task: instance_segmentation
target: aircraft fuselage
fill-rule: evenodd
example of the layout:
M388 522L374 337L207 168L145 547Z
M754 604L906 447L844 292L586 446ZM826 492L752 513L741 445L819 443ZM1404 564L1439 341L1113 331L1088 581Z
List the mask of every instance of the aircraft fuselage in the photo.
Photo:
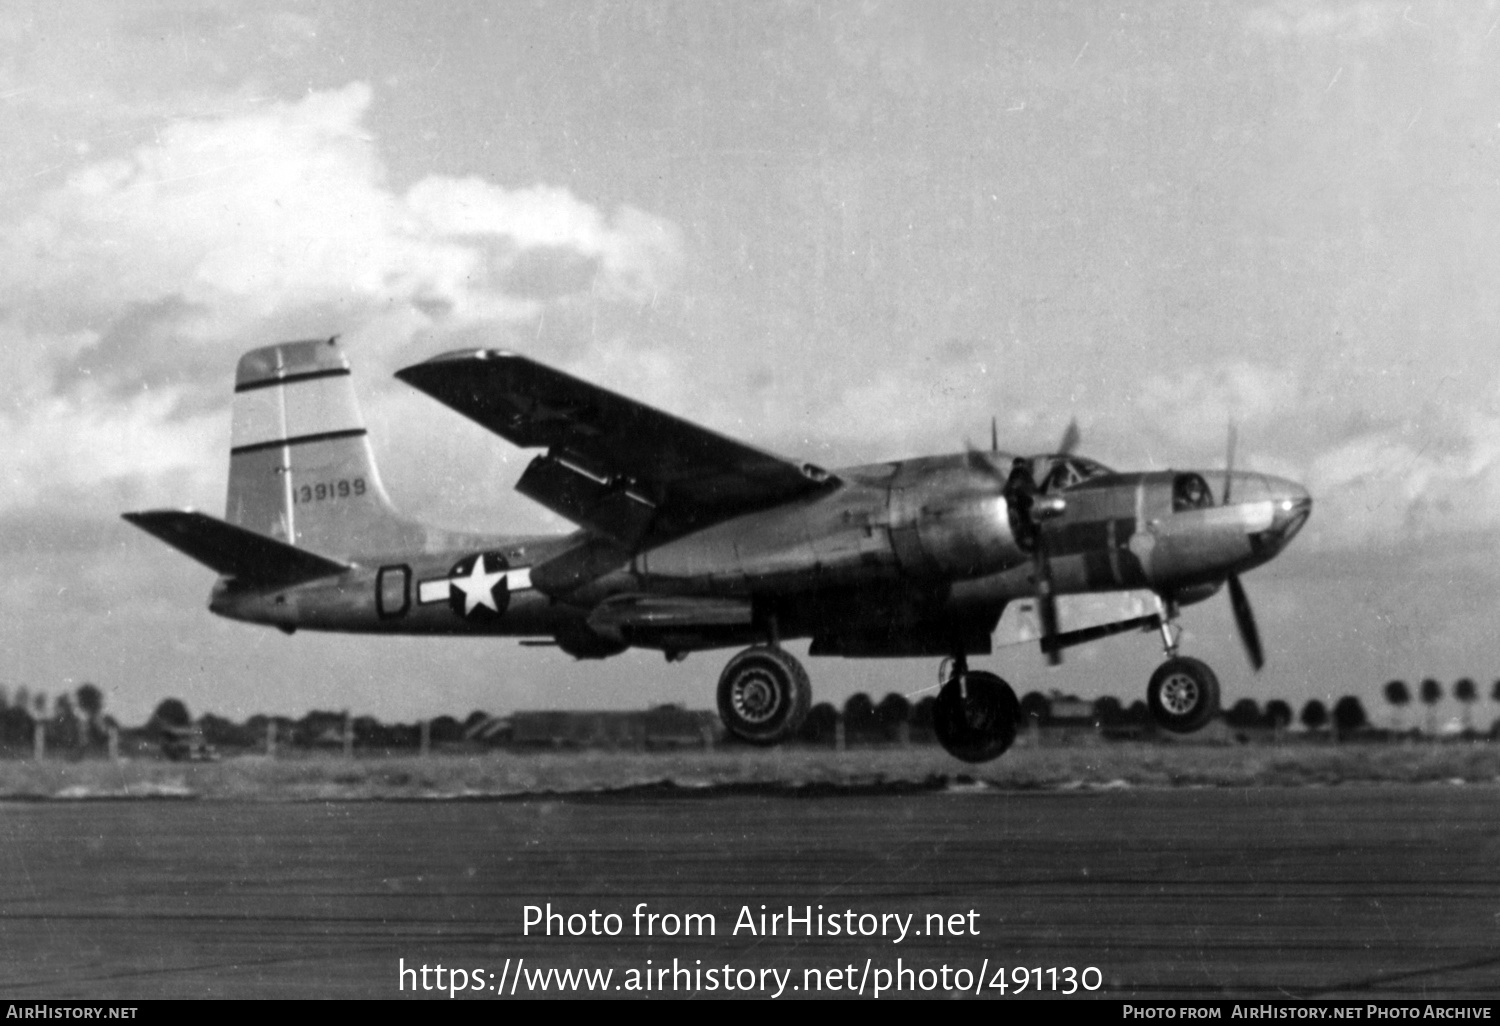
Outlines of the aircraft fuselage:
M428 552L358 556L345 574L298 585L259 589L220 582L210 606L219 615L287 629L553 637L575 654L611 654L629 644L680 651L737 644L760 635L767 612L779 615L781 636L837 639L877 633L912 635L923 623L972 619L991 628L1007 602L1034 594L1031 556L1016 538L1005 497L960 454L840 469L838 487L782 506L734 518L635 554L582 583L549 579L549 564L592 544L587 534L520 538L468 536ZM1306 518L1309 500L1298 484L1256 473L1234 472L1231 503L1182 508L1179 471L1100 475L1059 491L1063 509L1043 527L1058 594L1145 588L1191 601L1210 593L1215 583L1267 561L1284 546ZM645 598L723 599L722 623L704 625L699 604L692 629L674 629L669 605L641 606ZM946 652L947 638L891 654ZM1222 496L1225 473L1194 474ZM611 603L628 596L636 601L625 613Z

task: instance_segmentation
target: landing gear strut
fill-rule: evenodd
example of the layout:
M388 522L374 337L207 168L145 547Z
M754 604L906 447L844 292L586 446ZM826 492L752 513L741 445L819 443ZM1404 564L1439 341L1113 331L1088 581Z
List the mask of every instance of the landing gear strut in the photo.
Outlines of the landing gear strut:
M1207 725L1218 714L1220 690L1216 676L1208 665L1197 659L1179 656L1177 643L1178 633L1174 621L1177 612L1175 604L1169 600L1163 603L1160 628L1167 659L1153 674L1148 685L1147 700L1150 713L1159 727L1174 733L1192 733Z
M749 648L734 656L725 667L719 682L717 696L720 716L729 733L753 745L773 745L795 734L803 724L811 704L811 688L807 672L791 654L773 644Z
M1019 703L1013 691L1005 681L992 673L969 670L964 655L954 657L933 709L933 727L939 742L954 757L973 763L990 761L1004 753L1015 740L1020 713Z

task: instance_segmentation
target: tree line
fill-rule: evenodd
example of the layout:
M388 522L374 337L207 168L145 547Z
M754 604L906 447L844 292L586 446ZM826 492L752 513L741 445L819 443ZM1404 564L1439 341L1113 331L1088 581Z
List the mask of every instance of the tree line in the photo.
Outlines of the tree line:
M1453 683L1451 696L1460 703L1462 710L1462 729L1465 734L1473 731L1472 708L1479 698L1479 688L1475 680L1464 676ZM1436 706L1444 697L1443 685L1434 678L1429 677L1424 679L1417 685L1415 696L1427 709L1427 733L1435 733ZM1404 681L1397 679L1388 682L1383 689L1384 698L1392 707L1397 717L1397 730L1405 709L1413 700L1413 692ZM1500 703L1500 679L1496 679L1490 690L1491 702Z
M258 748L269 743L306 747L346 744L366 748L417 748L425 731L428 744L449 744L473 739L496 718L478 709L462 720L446 714L422 723L386 723L370 715L353 716L343 711L314 710L298 718L257 714L239 723L209 712L195 720L180 698L162 699L147 722L129 733L150 738L166 731L192 729L209 744L228 749ZM0 745L12 748L32 745L39 724L49 750L102 748L119 724L104 712L104 694L98 686L87 681L71 691L50 696L21 686L9 689L0 684ZM877 702L864 692L856 692L839 707L824 701L813 706L800 734L803 740L816 743L830 742L840 731L848 740L930 740L934 694L915 701L893 691ZM1312 733L1330 731L1341 736L1371 729L1370 717L1358 695L1344 695L1329 705L1311 698L1297 711L1285 700L1241 698L1221 714L1226 725L1235 730L1281 732L1297 725ZM1069 696L1031 691L1020 698L1021 730L1089 725L1109 736L1140 736L1155 730L1146 702L1138 699L1127 705L1109 694L1087 702ZM1473 734L1473 710L1481 691L1473 678L1459 678L1449 690L1431 676L1412 687L1402 680L1390 680L1381 692L1394 713L1394 730L1402 732L1405 710L1415 702L1426 707L1426 734L1436 734L1436 708L1448 694L1462 706L1462 732ZM1499 678L1488 692L1492 702L1500 703ZM504 740L504 730L485 731L485 739ZM1495 736L1500 720L1488 732Z

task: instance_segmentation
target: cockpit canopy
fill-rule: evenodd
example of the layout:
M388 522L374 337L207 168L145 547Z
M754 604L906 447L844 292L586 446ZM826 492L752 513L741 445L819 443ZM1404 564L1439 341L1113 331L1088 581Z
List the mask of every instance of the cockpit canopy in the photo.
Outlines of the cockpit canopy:
M1092 478L1112 473L1111 469L1089 458L1071 455L1065 456L1052 455L1033 458L1034 476L1040 483L1040 490L1045 493L1060 491Z

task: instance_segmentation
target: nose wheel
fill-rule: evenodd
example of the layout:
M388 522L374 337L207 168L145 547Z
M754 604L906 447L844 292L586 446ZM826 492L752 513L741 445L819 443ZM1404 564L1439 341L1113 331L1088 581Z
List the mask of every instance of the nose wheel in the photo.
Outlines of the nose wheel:
M1178 632L1173 620L1176 614L1175 603L1163 603L1160 629L1168 658L1153 674L1148 685L1147 700L1149 710L1156 724L1167 731L1184 734L1195 732L1208 724L1219 713L1220 701L1219 681L1211 668L1201 660L1177 655Z

